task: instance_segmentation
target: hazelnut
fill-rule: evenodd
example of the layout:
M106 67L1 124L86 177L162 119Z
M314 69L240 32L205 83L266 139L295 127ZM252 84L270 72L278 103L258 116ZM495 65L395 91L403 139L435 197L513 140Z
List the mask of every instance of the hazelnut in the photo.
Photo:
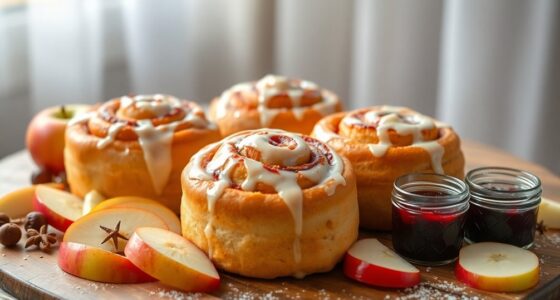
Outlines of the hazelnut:
M20 227L14 223L7 223L1 226L0 227L0 243L4 245L6 247L10 247L16 245L19 241L22 235L22 233Z
M25 230L32 228L38 231L40 231L40 229L43 225L47 225L47 221L45 216L41 213L36 211L31 211L33 212L28 213L25 218L24 225Z
M0 226L2 225L10 222L10 219L8 215L4 213L1 213L0 211Z

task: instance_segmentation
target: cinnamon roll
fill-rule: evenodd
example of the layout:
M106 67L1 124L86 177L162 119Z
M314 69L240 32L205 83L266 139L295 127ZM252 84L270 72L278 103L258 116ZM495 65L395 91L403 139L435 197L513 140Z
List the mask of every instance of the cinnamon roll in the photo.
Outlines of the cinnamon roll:
M323 118L314 128L312 136L330 145L333 149L350 160L357 177L358 197L360 212L360 226L368 229L387 230L391 229L391 193L395 179L404 174L414 172L433 172L463 178L465 161L460 146L460 139L451 127L407 108L386 106L377 106L336 114Z
M251 277L272 278L283 276L302 277L307 274L330 271L357 237L359 217L354 173L348 160L341 157L328 146L311 137L274 129L262 129L245 131L232 135L217 143L207 146L193 156L182 175L183 196L181 209L182 231L183 235L204 250L218 267L227 271Z
M108 197L129 195L151 198L159 201L178 213L181 199L180 175L191 156L204 146L220 139L219 131L215 125L207 120L203 111L197 104L170 96L157 94L153 95L126 96L111 100L97 107L97 109L70 121L66 131L64 156L68 182L72 192L82 197L91 190L96 190Z
M223 136L244 130L264 128L276 128L304 134L309 134L316 122L325 116L335 112L341 111L341 104L339 98L332 92L321 88L316 84L306 80L292 79L280 76L268 75L258 81L238 84L223 92L221 96L212 101L209 115L218 125Z

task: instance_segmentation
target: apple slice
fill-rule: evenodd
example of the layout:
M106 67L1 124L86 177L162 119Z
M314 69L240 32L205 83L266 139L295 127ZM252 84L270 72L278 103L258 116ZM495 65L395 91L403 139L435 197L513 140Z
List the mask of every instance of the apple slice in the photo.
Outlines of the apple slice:
M10 218L19 218L23 217L33 210L33 202L37 185L32 185L15 190L0 197L0 212L6 213ZM59 183L48 183L43 185L52 187L60 190L64 190L64 185Z
M98 205L94 209L95 211L110 208L124 207L142 209L147 210L157 215L163 219L168 225L170 231L177 233L181 233L181 224L179 219L177 215L171 210L159 202L151 199L133 196L123 196L121 197L117 197L104 201Z
M527 250L507 244L488 242L484 242L466 246L460 250L459 259L455 271L457 279L472 287L483 290L495 292L519 292L530 288L536 285L539 280L539 261L537 256L533 253Z
M142 271L133 264L125 257L103 249L78 243L70 242L62 242L59 247L58 254L58 265L64 271L75 276L85 279L109 283L138 283L154 281L156 280Z
M148 274L159 280L164 284L188 292L209 292L218 288L220 283L220 277L213 264L203 252L193 244L181 236L173 232L156 228L143 227L136 230L130 239L124 251L128 259L139 268Z
M63 241L79 243L96 247L109 251L116 251L111 239L102 245L101 242L107 237L107 233L99 227L102 226L113 229L120 221L120 228L119 233L128 239L137 227L155 227L168 229L166 223L158 216L148 211L139 209L129 208L112 208L104 210L95 211L80 218L65 231ZM126 240L118 238L118 250L121 252L126 244Z
M68 192L59 190L54 188L43 185L39 185L36 189L33 204L34 209L44 214L49 224L50 225L59 230L64 232L75 220L82 216L82 211L83 201L78 197Z
M556 229L560 229L560 202L549 199L542 197L538 213L538 221L543 223L546 227Z
M91 190L91 191L87 193L84 197L84 201L82 213L83 215L87 214L93 210L93 208L99 204L106 199L103 195L96 190Z
M375 286L393 288L401 288L410 287L420 283L420 271L376 239L363 239L356 242L347 252L344 261L344 274L347 276L360 282Z
M128 208L114 208L93 212L78 219L67 229L62 242L58 262L60 268L64 271L76 276L87 279L110 283L120 283L143 282L151 280L151 277L145 274L136 267L132 267L130 262L126 257L116 254L123 250L126 244L126 239L118 238L116 248L112 238L102 243L109 235L101 226L111 229L119 228L118 233L128 239L137 227L146 226L158 227L167 229L165 222L156 215L144 210Z

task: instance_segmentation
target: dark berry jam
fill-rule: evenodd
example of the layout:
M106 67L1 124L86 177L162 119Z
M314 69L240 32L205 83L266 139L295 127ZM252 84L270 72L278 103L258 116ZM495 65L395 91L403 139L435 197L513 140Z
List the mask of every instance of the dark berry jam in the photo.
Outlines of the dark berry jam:
M463 227L465 220L465 216L464 212L456 214L440 214L431 211L416 213L397 207L393 204L392 212L393 228L393 244L394 248L399 254L412 261L419 262L438 262L442 261L447 262L453 261L458 255L463 242Z
M491 241L505 243L521 247L532 244L534 239L538 208L521 211L516 209L500 210L482 207L475 204L471 204L467 216L467 221L465 227L465 236L468 241L475 242Z
M450 263L456 259L463 242L464 236L463 228L468 207L468 191L466 185L460 180L445 175L429 174L410 174L399 178L395 183L392 199L392 239L394 248L397 253L412 262L427 265L438 265Z
M489 167L476 169L469 172L466 177L466 181L470 188L470 208L468 212L465 227L465 238L468 243L490 241L510 244L520 247L528 248L533 244L537 220L538 206L540 202L541 190L540 180L535 176L527 172L509 168Z

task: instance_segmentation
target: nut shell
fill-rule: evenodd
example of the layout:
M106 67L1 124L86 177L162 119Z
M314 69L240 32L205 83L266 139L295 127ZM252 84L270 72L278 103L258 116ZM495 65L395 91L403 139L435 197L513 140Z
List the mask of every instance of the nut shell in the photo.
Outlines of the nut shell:
M22 234L20 227L14 223L7 223L1 226L0 227L0 243L8 248L17 244L21 238Z
M24 222L24 226L25 230L32 228L38 231L40 230L40 229L43 225L47 225L47 221L45 216L42 213L34 211L27 214Z

